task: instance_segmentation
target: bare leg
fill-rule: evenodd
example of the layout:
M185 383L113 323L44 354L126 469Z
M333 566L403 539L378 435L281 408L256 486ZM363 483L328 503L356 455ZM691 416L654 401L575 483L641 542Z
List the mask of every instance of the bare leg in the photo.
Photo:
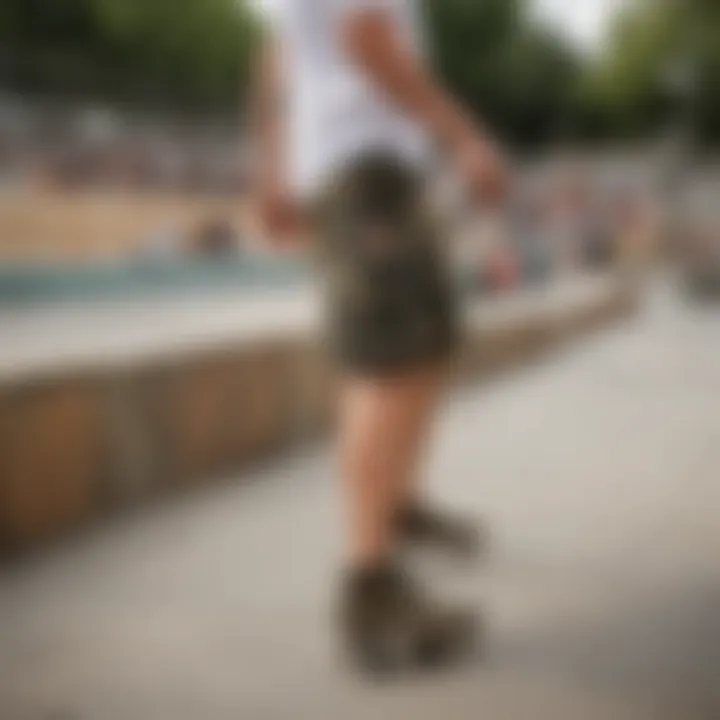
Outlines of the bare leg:
M415 391L408 403L413 405L405 435L406 445L397 449L403 458L402 475L397 477L394 507L394 527L399 541L439 546L455 555L466 557L477 557L489 541L486 530L479 522L439 511L423 501L420 490L421 466L431 433L446 375L444 366L437 365L418 372L415 381Z
M350 552L354 564L373 565L386 560L393 550L394 518L399 507L414 498L416 473L425 439L441 385L442 373L437 367L409 372L389 379L348 379L344 386L341 399L341 434L342 470L346 480L351 541Z
M418 372L415 384L415 390L412 400L413 407L408 425L407 445L402 451L405 458L404 473L397 480L394 512L419 503L421 472L422 465L431 437L446 378L446 367L435 365Z

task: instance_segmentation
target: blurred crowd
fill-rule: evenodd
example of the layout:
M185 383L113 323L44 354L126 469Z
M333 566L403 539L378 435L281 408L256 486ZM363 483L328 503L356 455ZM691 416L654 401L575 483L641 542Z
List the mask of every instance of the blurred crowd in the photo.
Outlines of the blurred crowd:
M470 289L477 292L497 292L540 283L561 275L630 265L648 260L662 242L666 223L661 196L645 183L603 182L587 165L558 165L549 173L528 174L522 181L516 198L502 215L468 212L461 223L457 261L459 272Z
M521 175L520 189L507 211L501 216L456 207L450 215L454 230L457 270L467 288L475 292L499 292L548 280L557 275L636 262L652 253L669 229L668 188L646 176L640 179L619 166L607 174L591 158L569 157L557 151L547 163L527 163ZM248 186L248 165L237 120L209 123L150 118L99 107L34 107L0 96L0 187L17 186L64 191L90 191L169 192L181 198L187 194L243 198ZM127 247L145 259L169 261L236 257L253 245L252 231L221 211L211 211L190 227L173 217L148 228ZM700 263L720 256L720 226L716 220L696 221L701 214L693 208L685 220L683 249ZM438 194L443 196L445 179L439 173Z
M245 185L244 160L237 139L238 131L232 124L182 123L164 118L140 116L99 107L31 107L17 101L0 97L0 180L4 184L26 183L58 189L101 189L158 190L230 194L240 192Z
M224 216L214 216L191 227L183 227L173 223L151 229L138 245L138 259L142 261L171 263L186 260L217 260L222 261L240 257L247 248L246 237Z

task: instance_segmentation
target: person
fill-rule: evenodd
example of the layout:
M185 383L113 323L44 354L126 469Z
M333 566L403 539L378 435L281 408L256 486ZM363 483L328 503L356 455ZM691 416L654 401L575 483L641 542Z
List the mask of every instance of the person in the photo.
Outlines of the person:
M434 416L447 365L458 339L458 324L440 232L425 200L432 142L438 144L478 203L497 203L505 192L507 173L495 142L433 78L424 61L426 40L415 0L277 0L263 7L267 30L256 69L252 121L256 150L255 198L265 232L281 246L311 235L327 301L328 345L340 369L339 442L349 525L348 566L340 594L339 628L351 657L362 668L376 671L411 668L424 663L445 664L472 650L477 626L473 613L432 602L401 568L398 552L404 542L436 541L455 551L476 552L480 535L471 523L444 515L420 499L417 481L420 456Z
M226 260L237 256L240 245L239 241L231 222L227 218L220 216L208 219L197 228L192 241L192 249L195 256L199 258L211 260Z

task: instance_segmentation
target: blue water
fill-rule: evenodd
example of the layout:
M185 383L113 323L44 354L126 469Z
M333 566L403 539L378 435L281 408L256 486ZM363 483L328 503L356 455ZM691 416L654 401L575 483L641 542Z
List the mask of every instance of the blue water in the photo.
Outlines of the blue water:
M65 300L88 300L118 298L141 295L175 294L179 291L190 293L221 289L234 290L285 287L301 284L309 277L308 268L301 261L261 257L245 256L241 258L214 260L136 260L123 262L66 266L29 264L0 264L0 304L25 304L39 302L61 302Z

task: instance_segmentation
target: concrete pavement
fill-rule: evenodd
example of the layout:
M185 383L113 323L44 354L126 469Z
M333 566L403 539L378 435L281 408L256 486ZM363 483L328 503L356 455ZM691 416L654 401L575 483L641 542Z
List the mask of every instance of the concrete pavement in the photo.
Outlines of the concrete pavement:
M660 288L636 318L521 373L456 396L444 416L428 476L432 492L445 503L487 516L494 529L494 549L485 564L468 567L419 561L418 570L434 585L485 607L489 631L485 663L451 674L375 687L352 677L337 661L327 623L341 540L329 451L321 448L117 521L68 541L64 546L2 570L0 577L0 719L5 720L230 720L351 720L371 717L456 720L718 720L720 714L720 313L683 307L667 288Z

